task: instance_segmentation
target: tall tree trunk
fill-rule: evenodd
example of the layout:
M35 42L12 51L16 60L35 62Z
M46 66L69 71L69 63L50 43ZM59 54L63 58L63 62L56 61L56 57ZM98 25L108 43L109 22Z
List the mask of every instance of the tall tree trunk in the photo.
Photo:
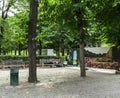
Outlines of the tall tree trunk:
M79 7L76 11L77 21L78 31L80 40L79 38L79 59L80 59L79 63L80 61L79 65L80 63L81 77L85 77L86 75L85 67L85 63L84 58L85 58L84 53L84 34L83 27L82 14L80 9ZM79 0L74 0L76 4L77 3L81 3L80 2Z
M3 27L0 27L0 56L2 53L2 46L3 34Z
M17 54L17 50L15 48L14 53L16 56Z
M62 47L61 45L62 49L61 50L62 56L64 56L64 41L65 40L61 39L61 43Z
M6 55L6 51L4 49L3 54L4 55Z
M65 40L61 39L59 41L59 47L58 51L59 51L59 55L58 56L61 56L60 53L61 55L61 52L63 57L64 55L64 41Z
M59 57L59 49L56 49L56 56Z
M28 47L29 61L29 75L28 82L34 83L37 82L37 78L36 67L36 43L35 39L36 35L36 28L37 20L38 6L38 0L30 0L30 16L29 17L30 21L29 19L28 34Z
M42 43L39 39L39 55L43 54L42 53Z
M79 50L81 49L77 48L77 65L80 65L80 58L79 53L80 55Z
M21 55L21 44L19 42L18 47L18 55Z
M26 51L26 56L28 56L28 49L24 50Z
M56 48L56 54L59 58L60 57L61 49L61 43L59 39L57 50Z

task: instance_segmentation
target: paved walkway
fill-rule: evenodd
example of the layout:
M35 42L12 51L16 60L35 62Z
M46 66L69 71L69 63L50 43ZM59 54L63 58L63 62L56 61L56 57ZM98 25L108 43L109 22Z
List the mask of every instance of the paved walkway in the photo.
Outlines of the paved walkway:
M27 82L28 74L28 69L25 69L19 70L19 86L11 86L9 85L10 81L9 77L9 70L0 70L0 98L120 98L120 75L115 75L115 70L94 69L88 68L90 70L87 70L87 77L84 78L80 77L80 71L78 67L65 67L63 68L38 68L37 71L38 79L40 82L36 84L30 83Z

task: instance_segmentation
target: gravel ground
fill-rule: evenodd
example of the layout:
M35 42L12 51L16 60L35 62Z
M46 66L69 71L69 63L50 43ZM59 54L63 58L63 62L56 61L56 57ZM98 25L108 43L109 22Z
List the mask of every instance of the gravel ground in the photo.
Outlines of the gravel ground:
M36 84L30 83L27 82L28 74L28 69L23 69L19 70L19 85L17 86L10 86L10 71L8 70L0 70L0 98L120 98L120 75L115 75L114 71L108 70L99 70L93 69L87 70L87 77L84 78L80 77L80 71L78 67L66 67L62 68L38 68L37 71L38 79L40 82Z

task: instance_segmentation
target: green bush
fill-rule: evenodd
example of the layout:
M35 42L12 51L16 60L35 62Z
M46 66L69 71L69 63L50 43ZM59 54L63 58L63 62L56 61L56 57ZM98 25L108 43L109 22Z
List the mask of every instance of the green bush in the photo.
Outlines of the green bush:
M0 64L2 60L6 60L13 59L11 60L18 59L22 59L27 65L28 61L28 56L11 56L5 55L1 55L0 58ZM57 59L61 57L53 56L37 56L36 59L37 64L39 61L39 59Z

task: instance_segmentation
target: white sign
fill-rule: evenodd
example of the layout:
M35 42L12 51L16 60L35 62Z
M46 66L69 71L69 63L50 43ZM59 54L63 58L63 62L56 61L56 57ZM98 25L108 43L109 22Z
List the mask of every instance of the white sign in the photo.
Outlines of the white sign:
M47 56L54 56L54 54L53 49L47 49Z

